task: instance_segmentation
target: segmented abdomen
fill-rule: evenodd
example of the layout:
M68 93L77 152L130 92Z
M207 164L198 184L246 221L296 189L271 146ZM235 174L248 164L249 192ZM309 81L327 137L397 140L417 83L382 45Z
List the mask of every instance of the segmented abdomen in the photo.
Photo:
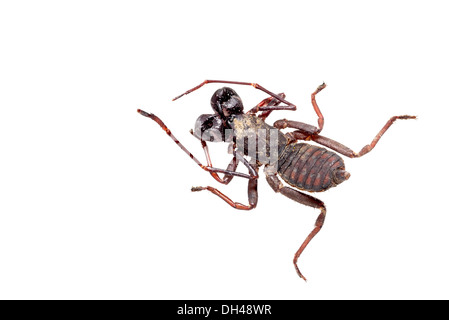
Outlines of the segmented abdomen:
M342 179L340 172L345 172L343 159L335 153L323 148L303 143L289 144L285 149L278 162L278 173L285 182L297 188L308 191L315 192L324 191L340 183L349 177L348 173L346 178Z

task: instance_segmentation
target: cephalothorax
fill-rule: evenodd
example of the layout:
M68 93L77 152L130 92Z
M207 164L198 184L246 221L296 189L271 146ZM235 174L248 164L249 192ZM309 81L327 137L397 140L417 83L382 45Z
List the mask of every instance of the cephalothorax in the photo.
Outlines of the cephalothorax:
M266 179L272 189L304 205L319 209L320 213L312 230L295 254L293 260L296 271L301 278L306 279L299 270L297 260L310 241L320 230L325 220L326 208L322 201L303 192L321 192L337 185L348 179L350 175L345 169L343 159L336 153L325 148L297 141L313 141L350 158L362 156L373 149L381 137L397 119L415 119L415 116L404 115L391 117L370 143L357 152L329 138L320 135L324 124L324 118L316 102L315 95L327 86L322 84L312 94L312 105L318 117L318 127L300 122L283 119L275 122L272 127L264 121L274 110L296 110L296 106L286 100L284 93L274 94L256 83L214 80L206 80L200 84L172 100L175 100L198 89L208 83L221 83L243 85L250 85L270 95L270 96L244 114L242 100L233 89L226 87L216 90L211 99L211 104L214 114L203 114L197 120L191 133L200 140L206 157L207 165L204 165L186 149L157 116L138 109L139 113L154 120L200 167L211 174L214 179L223 184L227 184L236 176L248 179L248 205L235 202L214 187L192 187L192 191L208 190L236 209L250 210L256 207L258 200L257 187L259 167L263 166ZM206 142L228 142L233 157L227 169L213 168ZM236 172L239 161L243 163L248 170L248 174ZM295 130L285 134L280 130L290 128ZM289 185L285 187L279 176ZM217 173L225 174L222 179Z

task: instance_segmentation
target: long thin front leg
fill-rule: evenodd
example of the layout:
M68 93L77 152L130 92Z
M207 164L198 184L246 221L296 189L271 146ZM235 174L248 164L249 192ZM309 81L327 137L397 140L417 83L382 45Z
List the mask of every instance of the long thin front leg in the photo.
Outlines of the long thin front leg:
M322 201L311 196L289 187L285 187L277 176L274 172L275 172L273 167L265 167L266 179L269 184L275 192L279 192L285 196L297 202L307 206L320 209L320 213L316 221L313 229L306 238L303 242L300 247L295 254L293 260L294 265L297 273L302 279L307 280L300 271L297 263L300 256L309 243L313 238L321 229L324 223L325 218L326 214L326 207Z
M249 179L255 179L250 175L237 172L230 171L203 165L196 157L185 148L182 144L171 132L168 128L162 121L162 120L152 113L148 113L142 110L138 109L137 111L142 115L151 119L157 123L184 152L199 166L204 170L208 172L230 174L228 175L237 176Z
M250 210L256 207L258 200L258 195L257 188L258 178L249 180L248 185L248 205L237 202L234 201L217 189L209 186L205 187L192 187L192 192L195 192L205 190L209 191L217 196L223 200L227 203L232 207L236 209L243 210ZM258 170L258 167L253 167L253 169L257 174Z
M275 94L256 83L244 82L235 81L215 80L205 80L200 84L178 96L173 99L173 101L178 99L185 95L186 95L200 88L206 84L213 83L232 84L253 86L253 87L266 93L280 101L286 104L288 106L277 106L275 110L296 110L296 106L283 98L279 95ZM265 111L262 109L260 109L260 111Z

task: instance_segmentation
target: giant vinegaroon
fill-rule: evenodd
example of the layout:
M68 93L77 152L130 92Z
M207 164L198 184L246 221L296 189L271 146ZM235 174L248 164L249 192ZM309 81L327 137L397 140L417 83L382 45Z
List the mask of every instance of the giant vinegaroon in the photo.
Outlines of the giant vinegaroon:
M326 207L322 201L303 192L321 192L337 185L348 179L350 175L345 169L343 159L336 153L324 148L300 142L298 140L313 141L350 158L362 157L373 149L381 137L397 119L415 119L415 116L404 115L391 117L370 143L357 152L332 139L320 135L324 124L324 118L316 102L315 96L327 86L323 83L311 95L312 105L318 117L318 127L304 123L285 119L274 122L273 127L264 122L273 110L296 110L296 106L285 99L285 93L275 94L256 83L214 80L207 80L172 100L175 100L198 89L207 83L219 83L251 86L271 95L244 114L242 100L233 89L226 87L216 90L211 99L211 104L214 114L204 114L197 119L193 135L200 140L206 157L207 165L204 165L177 140L161 119L153 114L138 110L140 114L154 120L175 142L187 154L203 169L211 174L214 179L223 184L227 184L236 176L249 179L248 186L248 205L235 202L214 187L193 187L192 191L207 190L218 196L234 208L242 210L250 210L256 207L258 200L257 186L259 168L263 166L267 181L272 189L301 204L319 209L320 213L312 230L295 254L293 260L297 274L305 280L297 265L298 258L311 240L322 228L326 214ZM229 142L233 157L226 170L213 167L206 142ZM239 161L243 163L248 170L248 174L236 172ZM296 130L284 134L279 130L289 128ZM289 185L284 187L279 176ZM222 179L217 173L225 174Z

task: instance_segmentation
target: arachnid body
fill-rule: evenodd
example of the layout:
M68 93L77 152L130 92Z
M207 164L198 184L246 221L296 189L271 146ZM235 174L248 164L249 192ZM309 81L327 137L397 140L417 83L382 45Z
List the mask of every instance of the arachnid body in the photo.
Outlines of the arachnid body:
M198 89L208 83L219 83L243 85L249 85L271 95L244 114L242 100L233 89L226 87L217 90L210 99L214 114L202 114L196 121L195 128L191 133L200 140L206 157L207 165L204 165L186 149L157 116L138 109L139 113L154 120L175 142L184 151L203 169L211 174L214 179L223 184L227 184L236 176L248 179L248 205L235 202L220 191L212 187L193 187L192 191L208 190L236 209L250 210L256 207L258 200L257 186L259 175L259 168L263 166L266 179L272 189L301 204L319 209L320 213L312 230L294 255L293 262L298 275L306 281L298 267L298 258L311 240L320 230L325 220L326 208L322 201L304 192L322 192L341 183L349 178L350 174L346 171L343 160L337 153L352 158L363 156L374 148L381 137L397 119L415 119L415 116L404 115L391 117L370 143L357 152L332 139L320 135L324 124L324 118L316 102L315 95L327 86L322 84L311 95L313 107L318 117L318 127L304 123L285 119L274 122L273 127L264 121L275 110L296 110L296 106L286 100L284 94L274 94L256 83L214 80L207 80L174 99L175 100ZM213 167L206 142L229 142L233 157L226 170ZM247 168L249 174L237 172L237 167L240 162ZM332 150L309 144L300 141L313 141ZM290 128L295 130L285 134L280 130ZM279 177L289 185L284 185ZM218 173L224 173L222 178Z

